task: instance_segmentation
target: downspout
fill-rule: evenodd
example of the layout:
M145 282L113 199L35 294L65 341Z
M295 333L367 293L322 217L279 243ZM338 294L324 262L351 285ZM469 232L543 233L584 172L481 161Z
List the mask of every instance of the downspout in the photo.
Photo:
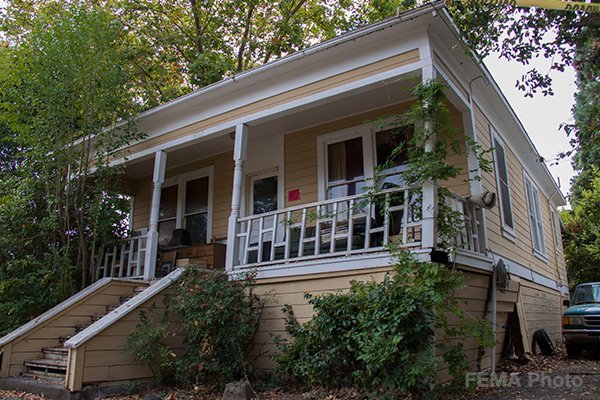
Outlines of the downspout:
M497 318L497 267L494 263L493 268L491 293L492 309L492 316L493 338L493 345L491 349L491 375L495 375L496 369L496 340Z
M484 309L484 318L487 314L490 301L491 302L492 310L493 345L491 348L491 374L494 375L496 370L496 337L497 315L497 289L496 285L497 279L497 272L495 262L492 267L492 277ZM470 80L469 85L469 103L471 122L471 129L474 141L477 136L476 132L474 111L473 92L472 85L474 81L481 78L486 85L490 85L488 80L484 75L480 75ZM485 248L487 254L487 231L484 225L483 234L483 248ZM483 350L478 355L477 365L480 366ZM485 209L481 210L483 223L485 223Z

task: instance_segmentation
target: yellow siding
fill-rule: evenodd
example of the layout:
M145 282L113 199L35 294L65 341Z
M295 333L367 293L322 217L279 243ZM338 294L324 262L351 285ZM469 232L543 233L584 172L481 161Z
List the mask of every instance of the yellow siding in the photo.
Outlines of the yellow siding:
M562 301L563 299L560 293L529 281L522 280L521 285L521 299L526 315L529 339L532 340L533 334L537 329L545 329L555 345L562 346L562 334L561 317L563 310Z
M381 281L390 268L381 268L372 270L361 270L290 278L278 281L274 279L258 281L256 290L267 302L259 329L255 339L254 354L257 368L262 369L274 368L275 363L270 356L278 351L275 342L276 337L290 339L285 329L285 316L281 308L286 304L291 306L297 319L301 323L307 322L313 315L313 310L304 297L305 292L316 295L334 291L346 291L350 286L350 282L354 280L365 281ZM464 271L466 287L458 291L456 295L467 302L462 308L474 318L482 318L488 291L489 281L489 275ZM504 339L504 324L508 318L508 314L514 310L519 288L518 282L511 282L509 288L505 294L498 294L498 308L497 319L498 323L497 338L499 345L496 350L498 359L500 359L502 349L501 344ZM475 340L470 340L465 343L466 352L472 368L475 368L478 350ZM489 368L491 360L488 348L482 353L481 368ZM446 382L448 372L443 367L438 373L438 379ZM436 340L441 341L442 337L438 335ZM487 311L491 313L491 303Z
M165 309L164 298L165 292L158 294L112 325L92 338L76 350L83 351L84 362L81 374L81 385L102 383L107 384L139 379L148 379L153 377L152 370L126 351L128 337L140 321L140 313L142 312L160 319ZM174 352L181 355L183 351L183 336L175 336L169 339ZM171 322L175 321L171 317Z
M113 281L55 316L39 326L15 339L10 345L11 351L7 361L3 360L8 369L3 368L3 372L13 376L26 371L22 362L42 357L42 348L59 346L58 338L62 336L73 335L75 331L74 327L79 324L84 325L91 323L90 316L106 314L106 305L120 305L120 296L131 296L134 288L141 284L138 282Z
M284 148L285 176L285 192L294 189L299 189L301 193L301 199L297 201L286 201L286 207L309 203L318 201L318 158L317 137L369 122L388 115L406 112L411 105L410 101L360 114L290 133L285 136ZM452 165L458 166L461 170L461 174L448 182L439 182L444 186L449 187L458 194L467 195L469 191L467 159L463 138L464 134L462 117L459 111L450 105L448 105L451 115L451 127L455 134L455 138L461 141L460 154L452 154L452 149L448 150L449 156L447 161Z
M503 235L500 218L499 203L492 209L486 211L486 218L488 241L489 248L494 252L532 269L550 278L557 280L566 280L564 257L561 253L555 253L549 205L548 200L540 190L540 205L542 212L547 260L543 260L533 255L528 209L524 185L524 172L523 167L508 145L505 150L509 174L509 182L516 239L512 240ZM490 132L490 123L480 109L475 108L477 140L485 150L492 147ZM493 171L482 175L484 188L498 193L495 171L495 165ZM507 133L499 132L501 136Z

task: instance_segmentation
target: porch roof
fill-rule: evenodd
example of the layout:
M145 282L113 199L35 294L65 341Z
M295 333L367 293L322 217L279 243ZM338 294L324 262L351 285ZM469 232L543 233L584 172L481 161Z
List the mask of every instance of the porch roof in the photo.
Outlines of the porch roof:
M475 77L484 76L490 84L484 84L481 80L473 81L473 97L492 112L497 125L509 137L514 151L530 174L534 175L543 192L558 206L566 202L545 164L539 162L539 153L507 100L483 63L466 55L460 43L458 30L441 1L435 1L374 24L355 30L215 83L140 114L136 119L139 130L147 134L147 138L129 146L127 157L114 162L127 164L128 173L133 177L150 174L154 151L168 150L170 163L184 163L189 153L198 156L231 149L233 144L229 137L237 124L244 123L252 127L261 127L251 131L266 135L274 130L291 131L319 122L317 107L330 119L335 119L335 108L350 112L366 92L376 97L388 94L395 81L418 73L425 64L432 64L431 42L437 41L447 50L449 62L461 70L458 78L465 88ZM353 85L318 91L311 96L289 99L284 106L278 102L249 113L234 113L245 107L272 99L278 94L291 92L366 66L371 63L416 50L417 56L407 64L376 74ZM409 98L410 89L404 86L402 96L395 101ZM216 119L215 124L202 126L197 123ZM379 103L375 100L368 108L376 108ZM228 112L226 119L221 117L224 112ZM181 133L174 138L173 132Z

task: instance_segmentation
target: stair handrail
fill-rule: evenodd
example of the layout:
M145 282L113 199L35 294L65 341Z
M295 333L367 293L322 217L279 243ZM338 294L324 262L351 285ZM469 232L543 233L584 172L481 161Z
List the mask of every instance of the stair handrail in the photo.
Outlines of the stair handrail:
M72 337L64 343L64 347L71 349L77 348L133 311L139 306L153 297L179 279L184 272L186 268L177 268L166 276L148 287L143 291L104 316L104 317L90 325Z
M0 339L0 347L6 345L22 335L36 328L76 303L82 300L92 293L106 285L112 281L123 280L122 279L106 277L99 280L82 290L40 315L19 327L1 338Z

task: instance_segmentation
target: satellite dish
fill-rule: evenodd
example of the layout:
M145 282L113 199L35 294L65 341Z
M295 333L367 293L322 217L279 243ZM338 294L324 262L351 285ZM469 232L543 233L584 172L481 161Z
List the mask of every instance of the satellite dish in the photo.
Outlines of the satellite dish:
M494 268L496 272L496 284L501 293L503 293L507 290L509 283L510 277L505 264L501 258L496 264Z

